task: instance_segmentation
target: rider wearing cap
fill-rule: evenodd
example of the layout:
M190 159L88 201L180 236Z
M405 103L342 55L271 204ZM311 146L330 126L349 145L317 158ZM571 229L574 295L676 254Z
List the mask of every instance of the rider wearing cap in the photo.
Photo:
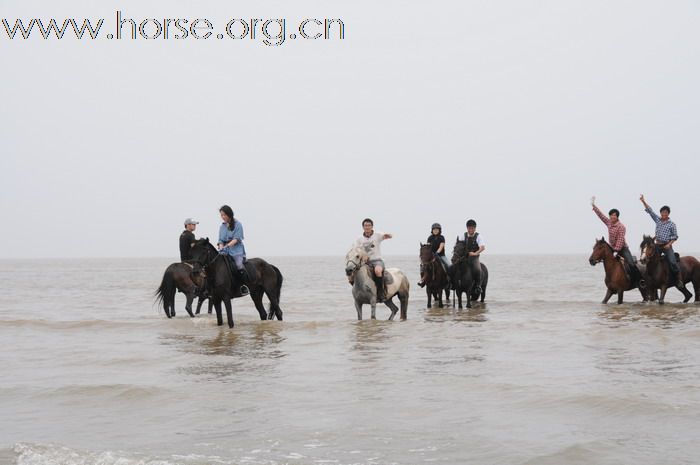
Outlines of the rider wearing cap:
M431 227L431 233L426 242L431 245L433 254L442 261L445 267L445 271L447 272L450 266L445 254L445 239L441 232L441 225L438 223L434 223ZM423 288L425 285L423 273L423 265L421 265L421 279L418 285Z
M196 240L194 233L198 222L191 218L187 218L184 222L185 230L180 234L179 242L181 262L188 262L191 258L191 246Z

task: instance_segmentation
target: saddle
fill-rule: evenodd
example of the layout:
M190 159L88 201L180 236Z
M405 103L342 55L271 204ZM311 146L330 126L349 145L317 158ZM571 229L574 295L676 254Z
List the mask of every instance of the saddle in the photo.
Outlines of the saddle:
M246 295L241 292L241 286L246 284L243 279L237 268L233 257L226 255L222 255L227 266L232 285L232 295L234 298ZM255 270L251 266L246 259L243 264L243 266L248 276L252 276Z

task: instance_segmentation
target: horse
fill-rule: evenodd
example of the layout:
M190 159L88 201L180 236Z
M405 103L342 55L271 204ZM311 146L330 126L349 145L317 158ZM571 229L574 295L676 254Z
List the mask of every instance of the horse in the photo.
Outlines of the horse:
M184 293L187 299L185 308L191 318L195 316L192 311L192 303L195 297L199 297L196 313L199 313L202 303L206 299L205 290L206 276L204 271L200 265L191 265L187 263L172 263L165 270L160 286L155 292L155 296L158 304L162 304L164 310L167 317L171 318L175 316L175 296L177 291Z
M353 248L346 255L346 263L345 270L349 283L353 286L352 293L357 313L358 320L362 320L362 306L368 303L371 307L371 318L376 320L377 287L373 277L374 273L367 263L368 257L363 248ZM391 310L389 320L393 320L399 309L393 302L393 297L398 296L401 308L400 320L406 320L410 286L408 279L399 268L386 268L385 273L385 297L384 302Z
M479 300L483 303L485 298L487 283L488 285L488 270L486 266L480 262L481 274L481 283L476 283L472 276L472 271L469 261L469 257L465 241L460 240L458 235L453 251L452 260L452 268L451 285L457 297L459 310L463 308L462 299L462 293L466 293L467 297L466 308L472 308L471 302Z
M638 282L634 282L626 272L622 261L614 256L614 252L611 245L606 242L604 237L596 241L591 255L589 259L590 266L594 266L598 263L602 262L605 270L605 282L607 289L606 294L602 302L606 305L613 294L617 294L618 304L623 304L623 292L639 288L643 301L648 301L650 297L640 288ZM643 266L639 266L640 274L645 276L645 271Z
M427 309L432 307L433 296L438 303L439 308L443 308L442 292L444 291L447 299L449 299L449 278L448 273L442 262L432 251L432 244L420 244L419 256L423 273L423 281L426 287L427 301Z
M223 303L226 309L228 326L233 329L234 325L231 303L232 298L242 297L235 291L240 283L232 277L226 257L220 254L207 238L198 239L192 246L191 253L193 260L201 264L207 272L207 288L217 314L217 325L223 325L221 305ZM277 318L279 320L283 320L283 313L279 305L283 276L277 267L260 258L250 258L244 264L248 273L249 279L248 287L253 301L261 320ZM262 301L263 294L267 296L270 302L270 311L266 311Z
M661 256L662 251L661 247L657 245L652 237L645 235L640 245L642 253L642 260L646 263L648 276L647 287L649 291L658 289L660 291L658 303L664 304L665 295L669 287L677 287L677 283L670 271L670 267L665 258ZM695 303L700 302L700 263L695 257L689 256L679 258L678 262L681 272L681 277L684 284L692 282L695 294ZM686 288L678 289L683 293L684 297L683 303L687 303L693 295Z

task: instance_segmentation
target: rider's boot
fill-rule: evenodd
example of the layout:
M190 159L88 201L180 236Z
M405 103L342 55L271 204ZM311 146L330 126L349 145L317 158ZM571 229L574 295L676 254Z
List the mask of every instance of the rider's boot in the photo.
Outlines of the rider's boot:
M679 290L684 290L686 287L684 281L683 282L682 272L679 270L676 274L676 285Z
M243 268L238 270L238 273L242 283L243 283L240 287L240 292L242 296L249 295L250 291L249 290L248 285L250 282L249 276L247 271L244 266Z
M381 303L385 300L384 277L382 273L382 276L378 278L375 277L375 281L377 289L377 302Z

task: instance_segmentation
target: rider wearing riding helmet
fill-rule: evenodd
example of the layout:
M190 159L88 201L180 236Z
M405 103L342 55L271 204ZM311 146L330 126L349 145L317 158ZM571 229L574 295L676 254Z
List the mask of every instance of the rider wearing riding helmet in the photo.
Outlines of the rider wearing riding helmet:
M431 245L433 254L442 261L445 267L445 271L447 272L449 268L449 263L445 255L445 239L441 232L441 225L438 223L434 223L431 227L431 233L426 242ZM421 279L418 285L423 288L425 285L423 273L423 265L421 265Z

